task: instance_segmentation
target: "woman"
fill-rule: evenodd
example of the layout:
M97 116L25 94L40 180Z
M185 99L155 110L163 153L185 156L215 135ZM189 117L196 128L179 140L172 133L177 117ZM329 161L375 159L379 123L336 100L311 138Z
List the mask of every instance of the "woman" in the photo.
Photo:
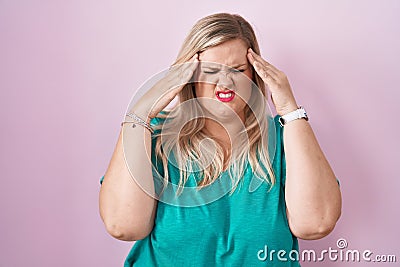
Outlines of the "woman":
M133 105L122 125L121 133L109 166L103 179L100 194L100 213L108 232L117 239L129 241L137 240L125 262L125 266L261 266L267 263L273 266L298 266L298 239L320 239L332 231L341 213L341 196L337 180L316 139L303 108L299 108L285 74L261 57L256 37L250 24L239 15L220 13L202 18L195 24L185 40L177 58L167 75L157 83ZM267 113L265 83L269 88L272 100L278 115L271 119ZM180 103L169 112L164 109L177 95Z

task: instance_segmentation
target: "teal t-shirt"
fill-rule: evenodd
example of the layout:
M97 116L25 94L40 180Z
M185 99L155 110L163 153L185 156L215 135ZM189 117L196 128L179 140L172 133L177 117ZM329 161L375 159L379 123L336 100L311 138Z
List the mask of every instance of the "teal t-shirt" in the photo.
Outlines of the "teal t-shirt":
M298 240L291 232L288 225L284 193L285 179L285 162L283 144L283 132L278 120L278 116L269 119L269 123L274 124L276 145L275 154L272 164L276 179L276 183L268 193L270 185L265 182L260 182L256 190L249 190L253 176L251 168L247 167L241 182L232 195L226 194L218 199L207 204L191 207L185 207L174 205L159 201L153 230L146 238L136 241L125 261L124 267L133 266L137 267L144 266L300 266L299 262L295 260L298 252ZM179 172L172 166L168 166L171 179L179 179ZM160 173L164 172L152 157L153 161ZM227 177L227 172L223 172L220 178ZM152 120L153 124L158 122Z

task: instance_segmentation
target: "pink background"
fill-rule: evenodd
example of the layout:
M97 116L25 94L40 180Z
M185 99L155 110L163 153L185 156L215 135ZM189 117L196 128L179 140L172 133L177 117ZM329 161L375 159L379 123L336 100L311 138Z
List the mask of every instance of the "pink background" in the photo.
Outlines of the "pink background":
M122 116L134 91L152 75L168 66L174 59L188 30L200 17L221 11L241 14L254 25L264 57L287 74L299 103L307 108L312 126L340 182L343 195L343 214L333 233L319 241L300 241L301 249L321 250L336 247L337 238L346 238L349 249L371 250L376 254L395 254L400 262L399 231L400 210L398 206L400 182L397 170L399 163L399 130L400 70L398 66L400 58L400 0L371 1L250 1L182 1L33 1L1 0L0 5L0 116L1 120L0 247L0 266L121 266L132 244L113 239L105 232L98 211L99 180L105 171L115 144ZM302 266L365 266L366 263L326 262L317 264L305 263Z

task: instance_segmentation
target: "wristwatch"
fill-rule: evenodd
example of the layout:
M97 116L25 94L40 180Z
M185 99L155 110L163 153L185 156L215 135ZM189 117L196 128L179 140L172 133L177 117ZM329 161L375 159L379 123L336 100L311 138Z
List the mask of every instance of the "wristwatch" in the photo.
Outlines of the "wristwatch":
M297 110L290 112L280 117L279 116L279 121L282 127L288 123L294 120L300 119L304 118L307 122L309 120L306 112L304 108L305 107L300 106Z

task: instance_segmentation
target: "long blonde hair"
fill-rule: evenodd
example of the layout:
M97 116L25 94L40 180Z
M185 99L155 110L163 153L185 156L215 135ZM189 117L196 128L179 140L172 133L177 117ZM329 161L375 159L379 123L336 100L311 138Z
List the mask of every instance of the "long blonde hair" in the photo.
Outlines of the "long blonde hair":
M156 127L163 130L156 135L156 143L155 150L157 159L161 159L164 170L164 187L168 184L169 179L168 166L168 160L172 151L180 174L178 188L182 189L192 173L200 173L201 180L196 184L201 188L214 182L223 171L225 158L222 147L218 143L211 140L202 130L205 124L205 120L202 115L202 108L195 99L192 84L187 83L178 95L180 104L187 103L190 107L181 112L179 106L168 113L161 114L157 117L168 118L161 124ZM253 83L262 94L263 98L252 95L245 111L246 117L244 124L247 143L243 142L236 155L231 157L235 159L228 171L233 185L231 193L235 190L249 163L254 175L266 181L272 187L275 183L275 177L268 153L268 126L265 95L266 97L265 86L262 80L253 69ZM251 25L242 17L236 14L222 13L216 13L200 19L193 27L185 39L176 59L172 66L186 62L197 53L202 52L209 48L234 39L241 39L259 55L260 51L256 37Z

